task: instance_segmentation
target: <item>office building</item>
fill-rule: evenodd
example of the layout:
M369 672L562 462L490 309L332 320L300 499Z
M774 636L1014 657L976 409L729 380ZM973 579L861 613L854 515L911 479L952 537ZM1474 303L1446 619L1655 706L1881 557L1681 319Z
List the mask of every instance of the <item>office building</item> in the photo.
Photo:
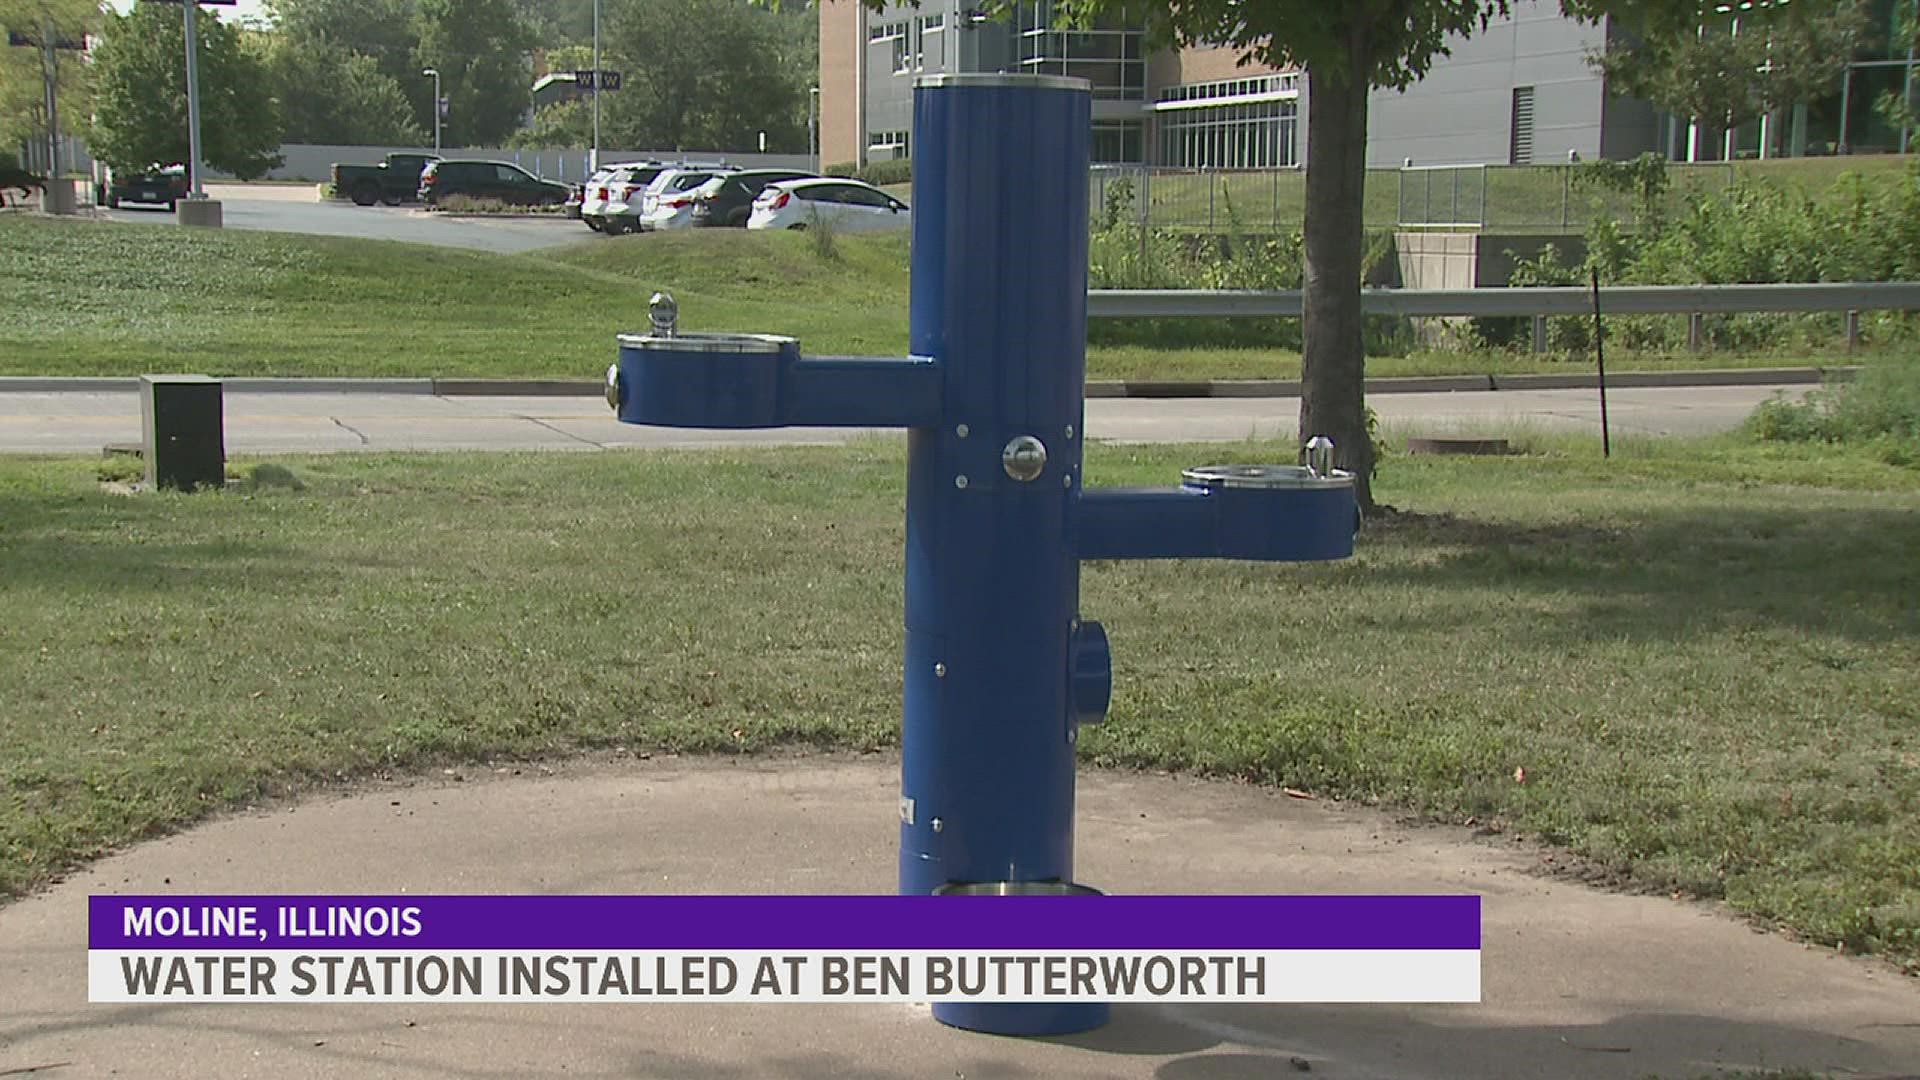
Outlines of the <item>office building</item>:
M990 20L958 0L870 12L854 0L820 2L820 156L828 163L911 157L911 101L914 76L950 72L1019 72L1083 77L1093 85L1092 155L1096 162L1178 168L1285 168L1302 164L1306 150L1306 80L1297 72L1238 65L1233 49L1147 50L1139 25L1123 19L1084 30L1057 30L1049 0L1021 6L1011 19ZM1540 164L1636 156L1651 149L1681 160L1895 150L1910 138L1874 108L1881 94L1908 84L1913 57L1891 55L1886 44L1899 0L1872 0L1876 32L1867 37L1841 92L1727 133L1703 129L1609 90L1606 79L1587 62L1617 31L1608 23L1580 23L1562 16L1557 0L1518 0L1511 13L1470 38L1455 40L1422 81L1405 91L1381 90L1371 96L1369 165Z

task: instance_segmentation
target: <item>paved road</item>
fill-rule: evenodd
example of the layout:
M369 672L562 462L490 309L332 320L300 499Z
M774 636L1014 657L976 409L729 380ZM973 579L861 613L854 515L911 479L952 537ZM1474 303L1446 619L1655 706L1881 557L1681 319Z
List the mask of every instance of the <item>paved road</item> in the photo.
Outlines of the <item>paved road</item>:
M835 443L861 433L852 429L787 429L735 432L634 427L617 423L601 400L593 397L441 397L423 393L229 393L225 400L228 449L247 454L359 450L557 449ZM1588 389L1376 395L1369 401L1394 434L1433 434L1526 430L1599 431L1596 394ZM1094 439L1121 442L1235 441L1252 437L1286 437L1294 431L1298 403L1291 399L1092 399L1087 402L1087 433ZM0 393L0 452L91 453L110 443L141 439L138 396L131 392ZM1611 419L1616 435L1705 434L1732 428L1776 390L1802 394L1808 387L1753 386L1619 389L1610 394Z
M277 186L209 185L208 194L221 201L224 226L232 228L389 240L506 253L528 251L597 237L578 222L561 219L450 219L425 213L416 207L358 207L348 203L318 202L311 186ZM100 215L118 222L174 225L174 216L163 209L127 206L119 210L98 209Z

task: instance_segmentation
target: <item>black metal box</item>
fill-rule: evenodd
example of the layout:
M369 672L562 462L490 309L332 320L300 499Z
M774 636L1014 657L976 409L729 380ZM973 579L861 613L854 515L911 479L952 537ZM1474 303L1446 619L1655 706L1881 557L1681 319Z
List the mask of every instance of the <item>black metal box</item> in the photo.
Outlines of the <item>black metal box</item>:
M217 487L224 484L225 463L222 382L202 375L142 375L140 385L146 484L151 488L174 488L188 490L204 485Z

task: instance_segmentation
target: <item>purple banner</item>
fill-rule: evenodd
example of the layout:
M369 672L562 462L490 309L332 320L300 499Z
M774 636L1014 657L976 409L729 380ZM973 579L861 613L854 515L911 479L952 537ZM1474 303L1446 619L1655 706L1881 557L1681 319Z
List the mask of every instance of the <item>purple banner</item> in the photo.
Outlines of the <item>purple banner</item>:
M89 948L108 950L144 949L633 950L851 951L868 950L1100 950L1479 949L1479 896L1092 896L1056 897L744 896L508 896L474 895L394 896L94 896L90 897Z

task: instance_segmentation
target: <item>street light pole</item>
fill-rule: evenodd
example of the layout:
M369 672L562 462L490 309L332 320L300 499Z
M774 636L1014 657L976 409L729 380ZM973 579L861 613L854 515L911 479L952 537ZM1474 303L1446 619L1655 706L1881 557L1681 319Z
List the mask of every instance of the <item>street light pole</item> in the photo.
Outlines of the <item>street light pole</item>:
M188 95L189 157L190 199L197 200L205 198L201 173L201 138L199 100L197 84L196 29L197 0L188 0L183 3L186 71Z
M433 78L433 101L434 147L436 154L442 150L442 104L440 74L437 69L431 67L422 70L421 74Z
M600 46L601 24L601 11L600 0L594 0L593 11L593 59L592 66L594 70L592 93L592 120L593 128L589 167L590 173L599 169L600 123L600 79L601 56Z
M48 153L47 177L51 180L60 177L58 120L57 105L57 80L58 76L56 47L57 35L51 22L43 22L42 26L44 107L47 119Z

